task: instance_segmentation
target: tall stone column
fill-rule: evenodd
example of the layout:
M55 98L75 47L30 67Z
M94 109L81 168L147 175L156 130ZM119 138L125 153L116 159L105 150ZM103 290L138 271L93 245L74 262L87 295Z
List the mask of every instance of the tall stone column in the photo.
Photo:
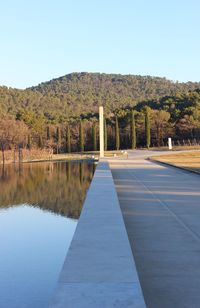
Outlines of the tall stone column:
M103 106L100 106L99 109L99 130L100 146L100 157L104 157L104 121L103 110Z

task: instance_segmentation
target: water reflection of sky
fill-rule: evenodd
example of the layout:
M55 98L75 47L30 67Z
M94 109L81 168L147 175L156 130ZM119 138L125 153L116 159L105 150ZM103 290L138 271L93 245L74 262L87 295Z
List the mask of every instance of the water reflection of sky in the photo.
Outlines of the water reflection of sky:
M67 179L68 170L63 162L62 165L53 166L53 175L42 171L46 170L44 165L28 166L19 177L19 173L15 174L12 169L6 171L3 177L0 178L0 200L4 201L4 205L0 204L0 307L4 308L43 308L47 307L57 281L60 271L77 224L77 219L81 207L79 203L83 201L91 179L93 170L85 166L86 169L81 171L80 166L71 166L70 175L71 181ZM79 196L72 196L72 190L75 195L77 190L83 195ZM27 204L31 201L35 201L35 206ZM57 190L50 191L55 184ZM60 185L62 180L64 187L64 190ZM73 202L75 202L75 210L73 210ZM28 195L25 188L29 189ZM56 207L52 202L57 202ZM39 183L42 191L39 191ZM61 204L59 204L59 198L61 198ZM19 187L21 194L17 191ZM8 196L10 192L10 201ZM73 218L67 218L68 215ZM6 186L6 190L2 189Z

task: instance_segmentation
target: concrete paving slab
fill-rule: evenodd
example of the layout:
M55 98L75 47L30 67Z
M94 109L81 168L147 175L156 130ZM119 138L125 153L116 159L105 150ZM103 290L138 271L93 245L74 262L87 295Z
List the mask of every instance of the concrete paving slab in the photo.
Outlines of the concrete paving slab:
M86 308L91 307L100 308L104 308L117 307L115 308L130 307L141 308L141 290L137 283L134 284L130 283L82 283L84 284L78 283L75 284L71 283L66 284L59 284L57 293L52 302L52 306L56 308L64 308L68 307L73 308Z
M199 308L200 298L199 285L200 287L200 277L194 276L196 277L186 276L185 277L181 276L174 277L170 276L165 276L165 278L161 277L147 277L141 278L141 282L143 286L143 292L147 294L148 292L148 297L152 299L147 303L147 307L150 308L160 307L165 308L177 307L186 308Z
M109 160L117 191L126 227L139 276L147 307L153 308L190 307L195 308L200 307L200 226L200 176L193 174L171 167L155 164L146 160L147 156L156 154L150 151L129 151L129 156L128 160Z

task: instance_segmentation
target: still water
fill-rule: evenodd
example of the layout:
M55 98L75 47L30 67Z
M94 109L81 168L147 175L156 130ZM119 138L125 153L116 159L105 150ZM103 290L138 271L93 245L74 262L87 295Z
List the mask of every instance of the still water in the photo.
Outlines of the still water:
M18 165L8 165L4 167L0 166L0 308L43 308L47 307L53 292L69 246L74 233L84 200L94 172L94 164L80 163L51 162L49 163L37 163Z

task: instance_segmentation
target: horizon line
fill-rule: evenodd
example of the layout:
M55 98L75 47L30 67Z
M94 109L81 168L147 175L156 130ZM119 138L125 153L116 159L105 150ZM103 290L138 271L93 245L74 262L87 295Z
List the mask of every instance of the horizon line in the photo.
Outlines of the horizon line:
M67 76L74 74L92 74L107 75L111 75L128 76L147 77L157 78L162 79L166 79L166 80L171 82L172 83L186 84L187 83L200 83L200 81L194 81L188 80L186 81L174 80L168 77L164 76L153 75L147 74L141 75L143 74L125 73L108 73L97 71L72 71L74 72L67 73L63 75L57 76L59 77L54 77L50 79L43 81L40 82L35 85L33 85L25 87L19 87L11 86L3 84L0 84L0 87L5 87L9 89L15 89L24 91L25 90L30 90L30 89L38 86L41 84L47 83L61 78Z

